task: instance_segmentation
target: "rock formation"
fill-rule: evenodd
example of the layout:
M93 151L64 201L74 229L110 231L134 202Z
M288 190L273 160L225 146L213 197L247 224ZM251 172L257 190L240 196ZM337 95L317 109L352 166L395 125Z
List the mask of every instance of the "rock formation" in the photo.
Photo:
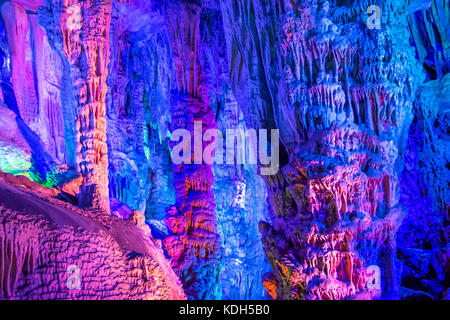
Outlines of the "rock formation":
M162 299L181 299L185 297L178 279L157 244L131 222L119 220L113 217L99 216L72 206L38 192L17 187L7 179L0 178L0 246L1 250L0 287L0 299Z
M87 1L58 1L60 2L47 1L45 8L48 20L53 19L53 23L59 22L57 30L51 30L60 33L61 49L69 64L75 92L77 106L76 111L75 142L77 166L84 178L83 184L80 191L79 200L81 206L90 207L109 213L108 160L106 137L106 100L108 67L110 52L109 44L112 1Z
M284 121L285 125L280 126L282 141L289 155L288 163L277 176L268 178L269 196L274 214L271 225L263 222L260 226L267 255L274 272L265 277L265 285L273 298L290 299L303 299L383 298L398 298L400 282L400 264L396 257L396 233L407 213L399 204L399 174L409 126L412 119L412 105L418 85L422 80L414 55L414 50L405 38L390 30L408 30L409 3L398 1L379 8L384 14L380 30L370 30L360 17L369 4L353 2L345 5L335 5L327 1L288 1L245 6L228 3L230 34L234 41L231 54L239 68L233 68L231 76L242 104L254 97L258 100L246 120L256 126L273 126ZM380 286L369 285L374 268L381 268L382 277ZM243 34L236 25L247 30ZM274 74L280 77L270 77L266 74ZM260 81L248 81L255 78Z
M449 140L450 4L448 0L400 0L390 1L348 0L1 0L0 4L0 299L173 299L449 299ZM229 130L244 132L277 130L278 135L268 134L269 145L279 148L276 174L264 175L265 162L240 163L236 154L233 163L205 158L212 145L228 149ZM244 154L250 154L253 146L236 144ZM264 144L261 139L257 145L259 161Z
M214 194L212 190L213 178L211 165L202 160L203 152L207 144L203 140L204 134L210 129L217 128L214 113L209 103L208 91L204 83L204 71L200 63L200 45L202 41L200 30L202 7L188 1L182 1L168 11L168 31L170 35L176 73L177 89L173 91L171 99L171 132L182 129L190 133L193 140L191 147L183 149L182 157L186 157L185 162L173 164L174 186L176 194L176 204L167 209L168 214L164 220L172 234L164 239L164 244L172 260L172 264L179 274L183 282L188 296L198 299L210 299L220 297L218 278L220 265L218 259L220 244L217 232L215 211L216 207ZM200 149L200 160L198 154L195 149ZM173 147L179 141L173 140Z

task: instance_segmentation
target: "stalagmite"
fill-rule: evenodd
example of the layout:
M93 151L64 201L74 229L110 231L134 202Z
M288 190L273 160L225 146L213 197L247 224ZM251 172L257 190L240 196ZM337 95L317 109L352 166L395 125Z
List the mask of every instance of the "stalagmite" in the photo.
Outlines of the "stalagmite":
M163 0L3 0L0 7L0 299L318 299L448 299L450 274L449 143L450 95L450 9L448 0ZM234 140L237 132L246 134L245 141ZM267 151L266 142L277 150ZM265 166L270 157L272 171Z

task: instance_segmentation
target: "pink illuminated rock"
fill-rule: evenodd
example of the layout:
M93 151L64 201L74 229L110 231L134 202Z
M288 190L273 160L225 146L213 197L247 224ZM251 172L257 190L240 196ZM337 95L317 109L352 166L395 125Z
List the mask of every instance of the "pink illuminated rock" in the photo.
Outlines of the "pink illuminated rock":
M20 114L20 115L27 125L32 126L32 122L36 120L35 117L38 113L39 103L34 81L34 76L32 60L29 58L32 54L32 44L27 40L31 28L29 19L25 9L17 4L10 2L5 2L1 8L2 16L7 17L5 25L8 37L12 63L12 80Z
M83 182L83 178L81 175L76 178L73 179L66 182L62 185L61 190L66 193L75 197L80 193L80 188Z
M0 170L0 180L10 184L23 187L37 192L41 194L46 195L50 197L54 197L61 193L57 190L52 188L48 188L44 187L37 183L29 179L28 177L20 175L15 176L9 173L5 173Z
M134 210L132 214L129 218L130 221L136 224L139 229L143 232L145 236L151 237L151 232L150 227L146 224L145 219L145 217L143 213L137 210Z

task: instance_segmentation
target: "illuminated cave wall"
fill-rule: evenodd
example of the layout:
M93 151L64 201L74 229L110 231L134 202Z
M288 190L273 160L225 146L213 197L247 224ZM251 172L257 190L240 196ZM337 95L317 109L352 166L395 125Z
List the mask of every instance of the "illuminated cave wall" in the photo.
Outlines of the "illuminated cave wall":
M59 190L59 199L99 215L108 214L127 221L138 210L144 213L153 237L158 240L190 299L441 299L449 296L449 180L450 38L450 0L351 1L342 0L1 0L0 43L0 170L15 175L23 175L45 187ZM259 165L199 164L172 164L172 131L184 128L194 134L194 120L203 122L203 131L217 127L226 137L226 129L280 129L280 172L271 176L260 176ZM372 26L371 5L380 10L380 28ZM381 271L381 287L371 285L375 265Z

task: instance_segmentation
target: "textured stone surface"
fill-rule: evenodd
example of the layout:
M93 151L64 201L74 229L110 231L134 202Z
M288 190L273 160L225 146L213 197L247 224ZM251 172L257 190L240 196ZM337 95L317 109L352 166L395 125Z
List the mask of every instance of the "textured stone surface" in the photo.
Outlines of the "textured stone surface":
M112 1L88 1L66 0L64 1L46 1L42 11L46 10L46 15L42 15L46 23L59 21L60 43L62 53L70 64L71 74L75 91L77 107L75 111L76 117L76 141L75 146L77 167L84 179L79 196L79 202L81 206L97 208L109 213L109 202L108 159L106 139L106 102L108 66L110 59L110 43L109 43Z
M25 5L19 1L5 1L1 7L1 14L3 18L4 43L2 47L3 54L2 81L2 101L22 120L24 125L18 124L23 135L34 152L34 161L39 173L44 180L52 165L66 163L65 137L60 99L61 73L61 62L57 53L50 49L50 45L44 30L39 25L35 6L29 2ZM39 159L38 153L46 153L46 159ZM38 146L34 146L36 140L40 140ZM37 4L41 4L38 0Z
M446 1L427 1L428 5L415 7L414 15L409 15L408 20L417 58L424 67L427 79L419 89L414 104L414 118L410 128L406 150L404 155L405 167L400 177L400 202L408 208L408 217L400 228L398 236L399 247L403 263L402 286L409 289L422 291L436 299L448 299L444 290L449 287L446 253L449 243L449 169L448 165L450 156L448 123L449 101L448 91L449 81L449 56L448 29L450 9Z
M398 176L401 169L401 154L406 143L407 133L412 116L412 104L421 76L416 70L414 50L398 30L407 31L408 2L383 3L383 29L369 31L359 15L366 10L363 2L338 6L326 1L285 1L280 4L259 2L248 7L231 1L227 5L226 30L234 41L229 49L236 65L231 67L231 75L238 102L255 101L245 116L247 123L255 126L270 127L283 120L283 126L279 125L282 141L289 154L289 162L278 176L267 179L270 187L269 195L274 216L271 224L262 223L261 227L266 253L273 267L274 276L267 276L265 283L274 298L290 299L294 298L325 299L359 298L367 291L374 297L379 297L381 292L367 289L368 265L378 265L382 270L382 291L384 297L397 298L400 281L400 270L396 255L396 232L406 214L405 210L399 207Z

